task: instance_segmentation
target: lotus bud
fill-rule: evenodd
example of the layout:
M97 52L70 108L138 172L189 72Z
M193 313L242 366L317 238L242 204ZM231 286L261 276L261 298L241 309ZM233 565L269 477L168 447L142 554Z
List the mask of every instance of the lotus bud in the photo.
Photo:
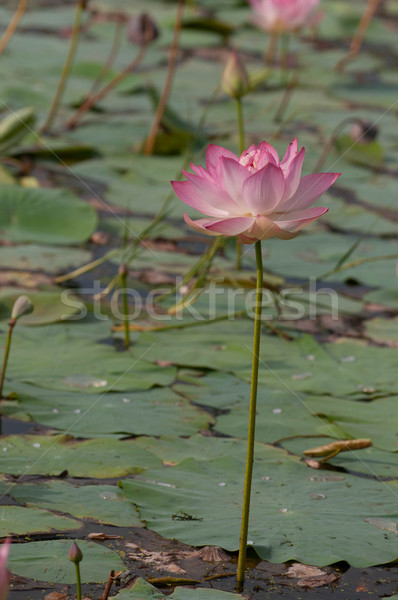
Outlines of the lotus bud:
M248 74L243 64L240 60L236 51L232 51L227 60L221 79L221 87L224 92L230 96L237 99L247 94L250 88Z
M24 295L18 297L14 304L12 311L11 318L12 321L17 321L21 317L32 312L34 307L32 303L28 297Z
M370 121L362 119L358 119L350 128L350 136L358 143L369 143L373 141L377 138L379 132L378 127L371 123Z
M146 13L142 13L134 16L129 20L127 27L127 38L132 43L141 46L153 42L159 35L159 31L153 19Z
M120 265L118 271L119 276L124 277L126 277L128 273L128 271L127 266L123 263L121 264Z
M0 547L0 600L5 600L7 596L9 587L9 572L7 568L7 562L10 544L10 540L6 540Z
M83 555L81 551L76 542L73 542L69 549L68 554L68 556L69 560L76 564L80 563L83 559Z

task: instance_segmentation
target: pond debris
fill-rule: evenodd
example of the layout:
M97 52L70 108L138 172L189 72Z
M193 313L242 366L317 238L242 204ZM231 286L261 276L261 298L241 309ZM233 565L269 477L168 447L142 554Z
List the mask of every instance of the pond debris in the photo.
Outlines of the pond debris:
M332 583L340 577L331 569L320 569L316 567L308 565L304 565L299 563L293 563L288 569L286 573L287 577L292 578L298 578L297 586L302 587L314 588L323 586Z
M341 362L346 363L350 362L354 362L355 360L355 356L351 355L349 356L345 356L341 358Z
M186 553L159 551L149 551L131 542L127 542L125 545L126 548L131 550L129 557L136 560L139 559L144 560L146 564L150 565L161 571L165 571L177 575L186 573L186 571L175 562L181 558L185 558Z
M384 518L368 518L363 520L369 524L382 530L389 531L396 533L398 533L397 528L397 523L394 521L389 520Z
M54 591L44 596L44 600L68 600L69 597L67 593L65 592L58 592Z
M220 547L216 546L205 546L200 549L193 552L190 556L200 558L206 562L222 562L230 560L230 556Z
M319 500L326 499L326 495L325 494L317 493L310 493L309 495L310 499L315 500Z
M100 388L104 387L108 385L108 381L103 379L82 375L71 375L67 376L63 379L63 383L68 386L73 387L80 389L86 389L91 387L96 388Z
M102 532L92 532L87 535L87 539L88 539L96 541L104 541L109 540L122 539L122 536L118 535L114 535L106 534Z
M325 475L323 476L313 476L309 477L309 481L322 482L340 481L344 481L346 477L339 475Z
M304 372L302 373L294 374L290 377L294 380L302 380L307 379L312 377L312 373L308 372Z
M357 450L370 447L373 445L371 439L353 439L349 440L340 440L314 448L303 451L303 455L314 457L323 457L318 462L322 463L332 458L341 452L346 451Z
M177 486L173 484L151 480L146 479L145 481L152 484L161 486L171 488L176 488Z
M275 408L271 411L275 414L281 414L283 412L281 408Z
M104 500L117 500L117 494L113 492L102 491L99 493L99 497Z
M359 390L366 394L372 394L376 392L376 388L372 387L373 386L368 386L361 384L359 384L358 387Z

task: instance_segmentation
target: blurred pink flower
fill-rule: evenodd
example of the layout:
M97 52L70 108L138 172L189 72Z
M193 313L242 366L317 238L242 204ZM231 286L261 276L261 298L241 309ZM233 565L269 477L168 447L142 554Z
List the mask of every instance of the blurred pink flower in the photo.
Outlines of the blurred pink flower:
M7 568L7 564L9 549L11 543L8 539L0 546L0 600L5 600L7 596L9 587L9 572Z
M253 19L256 25L267 31L279 31L299 29L310 22L315 10L320 0L249 0L255 14Z
M319 173L301 177L305 148L298 152L298 146L296 138L289 146L281 162L276 151L268 142L263 142L257 147L253 145L238 158L230 151L217 145L209 145L206 155L206 167L190 165L195 174L183 172L188 180L171 182L177 196L186 204L210 217L193 221L185 214L185 221L197 231L210 235L239 236L239 242L250 244L262 239L274 237L289 239L296 237L301 229L325 213L329 209L322 207L310 207L335 181L341 175L337 173Z

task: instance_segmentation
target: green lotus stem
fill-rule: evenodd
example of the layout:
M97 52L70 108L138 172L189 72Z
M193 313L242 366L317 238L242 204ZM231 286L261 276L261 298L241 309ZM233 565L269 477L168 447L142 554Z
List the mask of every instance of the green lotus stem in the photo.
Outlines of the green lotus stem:
M26 10L28 2L28 0L20 0L18 6L14 15L11 21L7 27L0 41L0 54L2 54L16 30L20 21Z
M80 566L79 562L76 562L75 565L76 575L76 579L77 587L76 594L77 600L82 600L81 585Z
M241 97L236 97L237 117L239 136L239 150L241 155L245 148L244 118L243 120L243 110ZM237 238L236 243L236 268L238 271L241 270L242 248L240 243Z
M11 343L12 332L14 327L16 323L16 319L12 318L9 323L9 327L7 337L5 350L2 367L0 378L0 401L3 397L3 387L5 376L10 349Z
M271 32L270 33L269 42L265 55L265 61L266 65L271 66L273 65L278 44L279 36L279 32L275 30Z
M171 45L167 70L165 83L155 111L149 133L144 146L143 152L145 155L149 155L153 154L156 138L170 94L175 71L176 64L179 45L179 41L182 25L182 21L185 4L185 0L178 0L177 10L172 43Z
M288 88L289 79L288 75L289 61L289 46L290 38L288 33L284 33L281 37L281 50L280 71L281 85Z
M258 240L255 245L257 272L257 284L253 347L253 355L251 385L248 434L247 455L244 489L242 515L239 553L237 573L237 588L239 592L243 587L245 572L250 505L254 452L256 410L257 396L258 372L260 343L262 303L263 295L263 266L262 259L261 240Z
M124 320L123 318L124 330L125 347L127 350L130 346L130 336L128 314L128 309L127 286L127 276L128 272L127 268L125 264L121 264L119 268L119 272L121 283L122 294L123 304L123 312Z
M51 127L58 111L59 106L62 99L65 88L74 59L76 52L81 29L82 16L86 6L85 7L86 2L83 0L78 0L77 2L71 39L66 59L62 71L57 90L50 109L50 112L46 121L42 127L41 132L48 131Z
M68 129L73 129L84 114L108 94L128 76L133 72L143 59L147 50L149 43L145 43L140 49L137 55L131 63L126 67L98 92L94 94L90 94L78 109L74 115L66 122L65 127Z

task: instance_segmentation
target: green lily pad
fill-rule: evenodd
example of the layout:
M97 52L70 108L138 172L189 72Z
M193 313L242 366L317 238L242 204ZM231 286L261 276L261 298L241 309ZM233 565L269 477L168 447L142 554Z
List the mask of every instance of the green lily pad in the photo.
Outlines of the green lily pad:
M359 143L355 143L355 141L350 135L346 134L336 138L335 145L337 149L344 157L344 158L357 164L374 168L382 164L384 157L384 150L380 143L376 140L369 142Z
M121 590L117 595L113 597L116 600L162 600L166 598L170 598L174 600L243 600L244 596L236 594L214 589L204 588L195 588L195 589L184 587L179 588L177 587L171 595L165 595L142 578L138 578L131 588Z
M62 269L69 269L74 268L84 263L88 263L91 259L91 253L85 250L74 248L54 246L49 246L33 244L22 244L17 246L4 246L0 247L0 264L7 265L7 269L42 270L51 274L56 273Z
M125 352L117 352L115 348L103 341L108 339L112 345L108 321L106 320L83 324L79 319L72 324L62 324L37 328L15 328L11 353L7 371L7 390L21 382L26 382L49 389L57 389L67 391L85 391L95 393L109 391L129 391L149 389L155 385L170 385L175 377L176 369L172 366L161 367L146 361L146 351L136 351L134 346ZM78 307L82 305L68 291L67 307ZM39 344L40 352L36 351Z
M30 474L37 474L57 476L67 470L70 477L89 477L98 478L121 477L133 473L141 472L145 469L159 465L160 460L146 451L138 448L133 454L131 442L106 439L79 441L68 435L44 436L24 435L26 436L11 435L2 437L1 447L7 458L2 467L4 473L19 475Z
M306 335L290 341L263 334L261 341L259 379L260 389L281 389L291 393L301 392L322 395L361 397L376 393L391 394L395 391L396 369L396 354L394 349L370 347L360 342L342 340L338 343L318 344L313 337ZM233 323L223 322L208 324L195 328L195 345L186 347L186 334L183 330L175 331L172 337L166 332L156 332L146 333L141 336L137 347L148 350L147 358L151 360L170 360L178 365L232 372L238 377L248 382L251 382L252 342L252 330L253 324L246 320L235 319Z
M183 438L175 436L162 436L156 437L142 436L134 440L134 446L145 450L158 457L166 465L177 464L188 458L194 458L197 460L209 460L213 458L227 456L234 456L241 457L246 452L247 444L245 440L229 437L221 437L205 436L201 434L196 434L187 438Z
M383 519L396 522L398 518L396 507L397 484L371 480L346 474L324 474L310 469L282 451L257 444L255 456L249 541L261 558L278 563L290 560L321 566L344 560L357 568L394 561L397 555L396 531L386 531L372 525L372 520ZM164 536L177 539L192 545L217 545L230 550L238 550L244 468L244 456L239 460L235 457L224 457L206 461L188 459L176 466L161 470L149 470L137 480L121 482L127 497L139 507L141 519L152 529Z
M372 291L364 295L364 303L378 304L383 305L394 310L398 310L398 292L396 288L386 288Z
M33 312L20 318L19 324L24 325L43 325L53 323L59 321L64 321L85 310L84 304L73 294L69 294L69 304L64 303L60 290L54 291L29 291L28 294L33 306ZM6 288L1 291L0 296L0 319L8 319L14 303L19 296L26 293L25 289Z
M142 525L135 510L126 499L121 489L116 486L106 485L83 485L77 487L61 481L50 481L45 484L16 484L11 491L14 498L28 506L40 507L65 513L78 518L93 519L102 523L123 527L136 527Z
M56 244L70 244L82 242L88 239L95 229L97 220L95 211L91 205L81 200L68 191L59 189L36 189L2 184L0 188L0 238L18 242L30 242Z
M125 435L154 435L171 434L187 436L208 428L212 420L209 414L194 406L168 389L156 388L148 391L119 394L113 393L100 393L98 397L85 393L52 391L29 385L20 385L16 388L18 392L18 401L15 412L10 408L8 412L15 418L27 416L38 423L82 437L99 437L112 434L118 437Z
M17 506L7 505L0 508L1 517L0 528L0 537L7 537L13 535L26 535L38 533L45 533L55 531L61 531L74 530L79 528L83 525L78 521L64 516L55 515L48 511L37 508L28 508Z
M256 431L257 439L271 444L286 436L312 434L324 432L325 424L308 405L307 398L302 394L293 394L287 389L271 389L261 386L258 391ZM204 377L197 379L197 385L174 385L175 390L190 398L196 403L210 406L222 410L221 414L217 416L215 428L218 432L236 437L245 438L247 434L247 420L249 408L250 390L250 384L224 373L212 373Z
M376 447L385 451L398 452L397 428L394 418L397 402L397 395L386 398L377 399L370 402L357 402L336 398L331 403L326 403L324 399L307 399L307 407L314 413L321 416L328 424L338 426L342 432L346 432L347 438L371 438Z
M55 583L74 584L76 580L75 565L66 557L73 540L52 540L12 545L9 557L8 566L12 573L37 580ZM124 565L117 553L105 547L95 543L82 540L76 540L83 554L83 560L80 565L82 583L102 583L107 580L110 570L114 569L116 571L124 569Z
M378 477L382 478L397 479L398 453L386 452L374 446L357 450L342 452L332 458L328 462L334 466L342 468L355 475L359 474L363 474L374 478ZM291 453L304 457L303 451L333 442L336 439L324 437L317 438L312 436L309 438L304 436L291 439L282 440L280 445ZM349 436L344 437L344 431L339 429L338 439L351 439ZM314 456L315 461L320 459ZM333 430L332 425L329 429Z
M393 345L398 344L398 318L389 318L391 319L379 318L370 319L365 322L365 330L366 336L378 342L382 342Z

